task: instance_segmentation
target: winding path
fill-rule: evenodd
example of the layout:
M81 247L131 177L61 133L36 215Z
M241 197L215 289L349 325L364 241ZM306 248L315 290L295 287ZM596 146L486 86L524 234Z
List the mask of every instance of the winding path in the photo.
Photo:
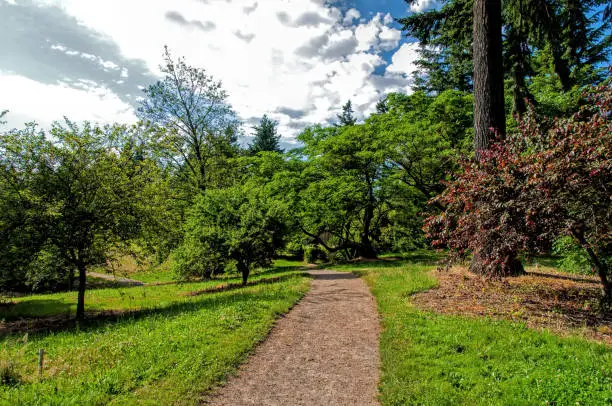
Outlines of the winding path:
M378 346L379 322L374 299L364 282L353 274L319 270L309 272L314 278L311 289L302 300L284 318L280 319L268 337L256 350L254 354L239 370L238 374L223 387L203 401L207 405L377 405L376 395L379 372L379 355Z
M120 277L110 274L94 272L87 272L87 276L89 276L109 281L115 282L122 286L144 286L145 284L144 282L136 280L123 277Z

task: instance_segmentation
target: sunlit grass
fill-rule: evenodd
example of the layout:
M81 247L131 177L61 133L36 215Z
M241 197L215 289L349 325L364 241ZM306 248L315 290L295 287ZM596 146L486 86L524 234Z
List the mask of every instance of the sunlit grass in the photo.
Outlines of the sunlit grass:
M576 338L562 338L549 333L531 330L518 323L442 315L417 309L411 303L411 294L435 287L438 282L427 274L434 267L398 261L391 267L387 261L337 266L344 271L352 270L363 277L376 297L382 320L381 350L382 372L380 384L381 400L384 405L530 405L546 404L567 405L603 405L612 403L612 351L610 347Z
M219 282L145 287L116 290L100 290L87 294L90 308L128 309L149 308L146 312L109 321L88 324L80 330L73 328L55 333L15 334L0 339L0 357L11 362L19 378L18 384L0 386L0 404L37 404L54 405L77 404L194 404L199 403L202 394L217 384L241 362L257 342L264 338L278 315L286 312L308 289L309 279L298 273L283 272L284 278L240 288L192 296L184 294ZM47 352L42 381L38 382L36 353L40 347ZM46 296L71 307L73 298L70 293ZM46 307L29 306L39 314L54 313ZM41 297L27 299L31 304L32 300L45 300Z
M106 311L110 310L131 311L153 308L163 307L169 304L189 300L185 295L190 292L240 283L241 279L235 275L230 275L225 277L199 282L184 283L150 286L124 287L88 290L85 297L86 311ZM76 314L77 291L35 295L11 299L16 304L6 307L0 307L0 320L12 320L18 318L42 317L63 314ZM249 280L255 282L271 277L278 278L294 273L293 269L273 268L254 273Z

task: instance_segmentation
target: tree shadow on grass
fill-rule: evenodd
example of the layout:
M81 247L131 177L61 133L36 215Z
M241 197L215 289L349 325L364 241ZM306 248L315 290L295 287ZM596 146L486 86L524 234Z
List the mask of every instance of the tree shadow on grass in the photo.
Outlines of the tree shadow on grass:
M173 318L189 312L199 311L204 308L211 308L244 302L248 302L254 299L261 301L271 301L276 299L277 295L273 292L260 291L252 292L240 292L241 289L247 290L255 287L277 283L296 277L296 273L275 278L268 278L253 282L245 286L234 286L222 287L213 291L203 292L197 295L190 295L193 299L183 295L185 300L162 307L147 308L136 310L116 310L87 312L87 318L82 322L78 324L73 316L67 313L54 315L49 317L22 319L10 322L6 322L0 325L0 337L27 333L31 336L44 336L50 333L73 330L93 332L106 327L109 323L118 324L129 323L151 317L163 316L165 318Z
M60 315L64 317L70 317L72 305L71 303L61 300L51 299L34 299L32 300L25 300L18 302L9 303L0 307L0 320L8 321L17 319L19 318L25 320L36 320L32 317L22 316L25 315L46 313L51 316L56 315ZM0 324L0 333L2 330L2 324Z

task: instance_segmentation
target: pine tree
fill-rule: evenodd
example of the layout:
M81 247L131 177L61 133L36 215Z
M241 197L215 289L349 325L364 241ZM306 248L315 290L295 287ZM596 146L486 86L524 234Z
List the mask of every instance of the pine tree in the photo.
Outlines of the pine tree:
M277 133L278 122L270 119L267 115L264 115L261 120L259 125L252 128L255 130L254 140L249 149L252 153L256 153L266 151L282 152L279 143L280 137Z
M349 99L344 106L343 105L341 114L337 115L339 122L338 126L350 126L356 124L356 119L354 115L354 112L352 108L352 103Z
M596 83L602 80L604 71L600 67L607 61L611 47L610 25L612 17L600 21L602 4L612 4L607 0L505 0L502 6L502 26L504 53L504 75L513 97L513 111L520 114L525 110L524 99L534 100L530 86L535 72L540 72L546 76L555 76L565 92L575 87ZM421 45L420 58L417 63L420 69L415 73L415 83L419 89L437 93L450 89L471 91L473 86L472 45L473 39L471 31L465 29L474 25L472 12L475 0L444 0L441 8L413 14L399 20L409 35L416 37ZM533 54L549 53L550 58L532 58ZM543 66L536 65L543 60L551 61L549 65ZM409 4L415 0L406 0Z

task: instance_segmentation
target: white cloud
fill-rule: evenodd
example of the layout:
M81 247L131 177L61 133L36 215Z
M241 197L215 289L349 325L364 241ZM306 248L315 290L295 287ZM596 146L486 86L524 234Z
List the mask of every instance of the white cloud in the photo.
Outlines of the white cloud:
M410 5L410 11L417 13L425 11L436 8L440 5L440 1L438 0L417 0Z
M386 68L386 72L400 74L410 75L418 69L415 63L419 58L418 50L419 48L419 43L405 43L392 55L392 63Z
M334 118L343 103L351 97L359 114L370 113L376 100L391 89L406 88L409 81L397 73L405 66L401 53L387 69L385 81L373 75L376 68L385 65L380 53L396 48L401 38L401 32L388 26L394 21L390 15L378 13L366 19L355 8L344 12L322 0L268 0L255 2L251 0L213 1L174 0L170 6L167 2L144 0L35 0L42 6L58 6L84 26L115 42L123 57L142 60L151 71L158 72L163 46L167 44L175 56L185 56L188 63L205 69L216 78L221 80L230 97L230 102L244 121L267 114L280 121L281 134L295 136L296 123L315 123ZM121 78L127 77L127 71L109 61L96 61L108 69L116 69L121 72ZM299 118L284 114L282 110L303 112ZM240 27L239 36L236 27Z
M61 44L54 44L50 46L52 50L63 52L67 55L72 56L78 56L82 58L99 64L106 71L114 70L119 70L120 66L115 63L111 61L105 60L98 56L88 53L78 51L67 47ZM123 71L128 71L123 67L122 74L123 76Z
M351 8L346 12L344 17L343 19L343 23L348 25L352 24L355 19L357 19L357 20L361 17L361 13L356 9L355 8Z
M136 120L131 106L120 100L118 96L106 88L97 86L94 82L82 80L71 86L62 83L50 85L41 83L12 73L0 72L0 106L4 109L8 109L9 113L6 118L10 127L19 127L26 121L34 120L46 128L54 121L61 120L63 116L68 116L71 120L78 121L88 120L101 123L114 122L130 123ZM35 112L34 118L31 113Z

